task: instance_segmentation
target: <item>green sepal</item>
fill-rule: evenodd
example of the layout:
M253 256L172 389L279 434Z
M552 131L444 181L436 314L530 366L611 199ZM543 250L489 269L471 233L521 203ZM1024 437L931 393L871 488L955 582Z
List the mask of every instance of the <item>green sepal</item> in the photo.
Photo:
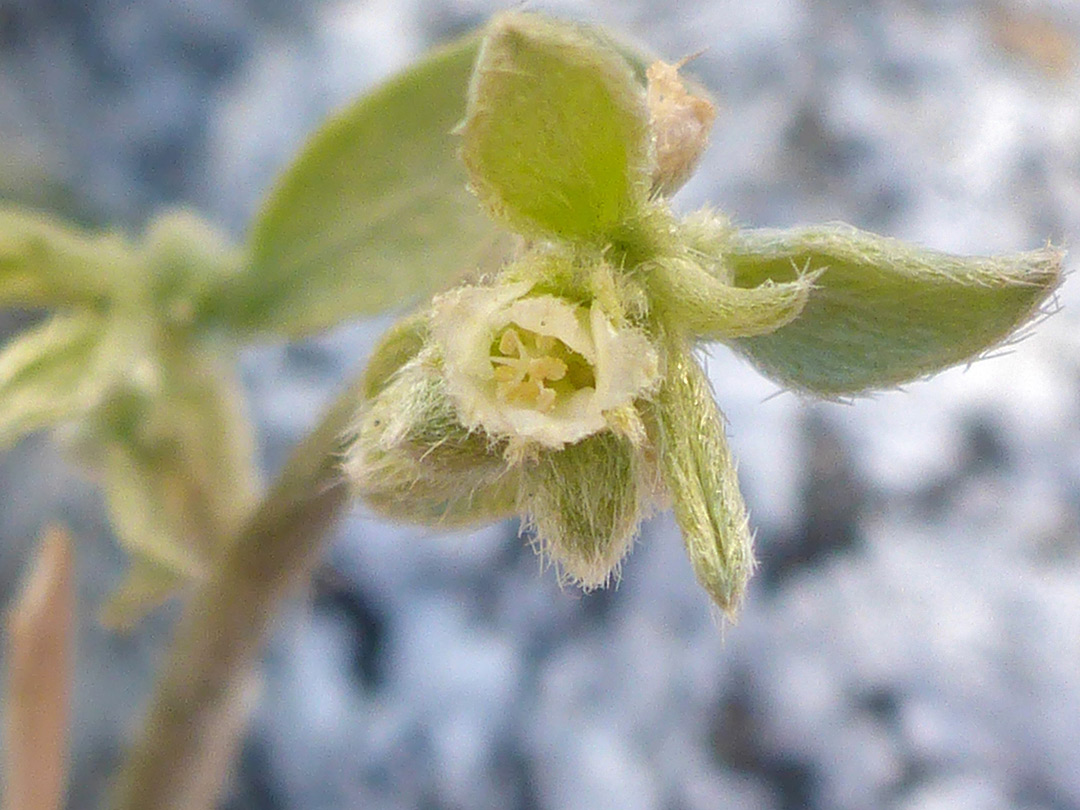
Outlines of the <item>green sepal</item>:
M45 322L14 337L0 354L0 447L9 446L30 432L71 419L94 404L108 383L108 375L98 366L104 319L88 314L50 316Z
M769 334L792 322L802 313L818 275L811 273L799 273L793 281L779 283L768 280L752 288L737 287L720 279L706 271L694 256L657 259L647 267L647 277L654 307L670 325L700 340L721 340Z
M111 524L118 541L130 554L145 558L160 567L185 578L197 578L206 575L208 560L207 538L202 524L206 513L188 511L199 504L194 503L182 474L157 458L151 458L118 444L112 444L100 451L101 479Z
M515 512L519 485L516 475L499 475L483 481L477 481L466 491L460 486L448 487L445 482L426 474L418 467L413 467L412 483L406 491L389 487L373 488L363 495L364 501L376 515L392 520L401 520L415 524L449 530L472 528L511 517ZM410 462L397 458L397 464L408 466Z
M87 306L99 308L119 285L136 282L140 270L133 258L130 244L121 236L113 232L96 233L85 230L54 217L0 202L0 306L49 307Z
M492 214L523 233L582 241L610 241L640 213L648 194L650 180L648 116L642 87L626 59L583 27L530 14L510 12L497 15L488 27L469 89L467 114L462 126L462 158L469 171L472 188Z
M560 576L587 590L605 586L618 572L619 565L630 548L644 514L652 502L652 468L641 449L627 438L605 431L580 441L561 450L542 453L534 466L528 467L523 482L522 511L526 513L528 523L535 532L538 550L558 566Z
M299 337L330 327L343 321L397 307L447 286L463 273L497 266L509 250L509 237L500 233L466 190L467 176L456 154L457 142L449 133L465 112L465 94L479 39L471 35L434 52L327 121L310 140L277 183L253 225L250 236L250 263L218 295L214 315L234 328Z
M798 318L772 334L735 340L731 344L768 376L792 388L826 396L844 396L871 389L894 386L970 360L1000 343L1037 313L1060 283L1063 253L1053 248L993 257L962 257L918 248L839 224L790 230L748 230L732 235L723 259L737 287L755 287L768 281L785 282L807 273L818 274L810 298Z
M387 518L420 524L452 528L477 525L512 515L517 507L520 471L505 461L505 447L495 443L480 432L470 431L461 425L442 379L428 354L421 354L395 372L375 398L363 403L350 433L353 438L343 467L356 493L377 513Z
M708 379L685 342L675 335L667 338L668 366L660 390L648 407L646 423L659 460L663 480L671 497L675 518L682 532L684 543L696 577L718 606L730 617L737 612L754 565L752 542L745 505L738 484L735 464L725 437L723 418L716 406Z
M374 399L382 390L397 371L420 352L427 340L429 319L427 313L423 312L402 318L390 327L379 340L365 366L361 381L362 396L367 400Z

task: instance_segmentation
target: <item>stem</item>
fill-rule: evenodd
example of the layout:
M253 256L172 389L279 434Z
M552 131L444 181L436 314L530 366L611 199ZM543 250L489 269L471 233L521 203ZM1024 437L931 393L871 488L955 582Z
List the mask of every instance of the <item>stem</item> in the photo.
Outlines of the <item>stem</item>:
M63 529L51 528L43 536L31 574L7 618L7 638L6 719L4 733L5 810L61 810L65 790L68 752L69 716L75 604L74 567L69 536Z
M256 661L276 605L315 566L327 534L348 503L348 486L339 469L344 438L358 401L357 383L341 394L315 430L295 449L281 474L207 581L197 589L179 622L163 675L159 679L141 734L122 771L114 805L115 810L202 810L213 807L253 703Z

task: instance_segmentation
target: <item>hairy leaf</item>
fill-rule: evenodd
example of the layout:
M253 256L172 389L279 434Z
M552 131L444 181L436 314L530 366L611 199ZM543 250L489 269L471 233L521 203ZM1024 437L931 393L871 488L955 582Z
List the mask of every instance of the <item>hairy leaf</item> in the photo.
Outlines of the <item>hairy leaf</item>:
M348 319L396 307L448 285L461 274L502 259L508 243L466 189L466 174L456 155L457 143L450 133L464 113L466 88L478 46L477 37L468 37L435 52L329 120L320 128L277 184L253 226L250 239L250 265L225 287L214 315L240 329L267 331L294 337L315 332Z
M0 447L9 445L28 433L71 418L92 403L107 383L107 377L101 373L95 374L103 320L92 315L56 315L14 338L0 353Z
M133 280L138 272L128 243L116 233L92 233L48 215L0 203L0 305L38 307L99 306L123 279Z
M731 237L723 258L737 287L755 287L768 281L788 282L807 272L817 277L804 309L794 321L770 334L733 340L731 344L769 376L788 386L826 396L841 396L903 383L971 359L1000 343L1038 312L1060 282L1062 252L1049 248L1026 253L982 258L956 256L919 248L842 225L832 225L783 231L767 229L738 232Z

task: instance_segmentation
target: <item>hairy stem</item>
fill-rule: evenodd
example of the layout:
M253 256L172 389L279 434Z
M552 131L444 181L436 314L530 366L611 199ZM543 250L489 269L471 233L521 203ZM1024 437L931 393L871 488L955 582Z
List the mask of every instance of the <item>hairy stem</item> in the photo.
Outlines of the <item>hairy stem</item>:
M257 657L277 603L314 567L328 532L347 504L348 487L339 470L343 439L358 400L358 384L341 394L315 430L296 448L279 477L212 575L191 598L177 627L173 644L139 738L122 771L114 804L115 810L204 810L213 807L252 706Z

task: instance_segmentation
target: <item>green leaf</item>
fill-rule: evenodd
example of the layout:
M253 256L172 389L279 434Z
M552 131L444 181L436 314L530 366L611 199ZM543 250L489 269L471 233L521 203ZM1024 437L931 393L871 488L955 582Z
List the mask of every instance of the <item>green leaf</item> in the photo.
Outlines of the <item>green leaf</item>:
M725 437L723 419L716 406L708 379L685 343L677 337L668 336L668 367L661 389L649 406L647 425L660 462L663 479L671 495L675 517L682 532L685 546L697 579L718 606L730 616L737 611L754 564L751 535L745 505L739 488L734 462Z
M0 447L8 446L28 433L70 419L92 404L108 381L104 375L95 373L102 326L100 318L90 315L57 315L13 338L0 355Z
M479 43L476 37L466 37L434 53L329 120L319 129L277 184L254 223L250 238L250 265L224 288L212 315L235 328L272 332L294 337L322 330L351 318L375 314L443 288L464 273L498 265L508 250L508 237L499 232L466 189L467 177L456 155L457 143L450 133L464 113L466 88Z
M535 466L527 471L524 483L524 507L535 530L539 549L559 566L560 575L588 590L606 585L617 572L621 561L629 549L649 501L647 481L652 470L641 450L626 438L605 431L558 451L544 453Z
M122 280L132 278L137 270L129 244L118 234L88 232L48 215L0 203L0 306L54 307L67 306L100 306Z
M158 384L118 391L96 415L96 428L87 432L86 442L96 442L88 449L99 468L114 531L122 546L135 558L180 581L203 577L229 546L254 504L257 486L250 429L233 378L212 356L191 345L161 346ZM126 587L134 593L143 594L145 567L136 566ZM166 581L151 570L154 594Z
M782 231L768 229L744 231L732 236L723 258L738 287L754 287L768 281L786 282L806 273L819 273L807 304L798 318L772 334L735 340L731 344L767 375L792 388L826 396L842 396L903 383L974 358L1003 341L1038 312L1060 283L1063 253L1051 248L1024 253L982 258L956 256L918 248L841 224Z
M494 215L527 234L585 241L602 241L613 237L641 212L650 186L648 117L643 89L625 59L582 27L529 14L511 12L498 15L488 28L469 90L468 112L462 127L462 157L469 170L473 189Z

